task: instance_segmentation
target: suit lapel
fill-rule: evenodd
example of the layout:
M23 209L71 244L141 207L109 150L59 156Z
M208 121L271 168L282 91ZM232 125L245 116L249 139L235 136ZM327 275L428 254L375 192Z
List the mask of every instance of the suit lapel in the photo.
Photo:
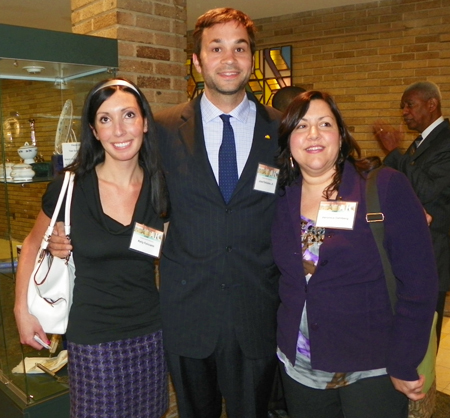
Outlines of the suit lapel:
M433 141L438 137L440 133L446 126L446 125L445 121L436 126L433 130L426 138L417 149L415 153L412 156L412 160L414 160L421 156L431 146ZM412 144L410 148L414 145Z
M206 149L204 135L200 106L200 95L197 98L187 104L181 115L183 121L179 127L179 135L181 140L184 145L192 163L191 168L192 174L200 184L204 185L209 188L212 194L223 201L223 198L219 188L210 164Z
M255 101L256 107L256 118L253 139L251 149L248 158L233 195L234 196L249 182L254 183L256 176L258 164L263 163L271 166L275 166L275 156L276 144L273 143L277 141L277 132L278 122L275 120L270 120L264 107L256 101L249 95L249 100Z
M286 188L286 197L288 201L288 206L290 209L289 215L291 219L298 248L302 251L302 238L300 209L301 193L301 180L298 180L290 186Z
M199 182L209 188L213 196L219 199L223 202L223 198L210 164L206 149L200 107L200 101L201 95L185 106L181 114L182 121L179 127L179 136L191 160L193 175ZM249 95L249 99L255 102L256 106L256 118L253 139L251 149L247 160L231 199L231 203L238 192L250 182L254 183L258 165L258 163L264 163L271 166L276 166L274 161L276 146L278 122L270 119L264 107Z
M426 138L426 140L421 143L421 144L415 151L412 155L412 159L413 161L419 157L421 155L428 149L430 145L430 141L428 141L432 138ZM413 141L413 144L411 144L410 148L412 148L415 146Z

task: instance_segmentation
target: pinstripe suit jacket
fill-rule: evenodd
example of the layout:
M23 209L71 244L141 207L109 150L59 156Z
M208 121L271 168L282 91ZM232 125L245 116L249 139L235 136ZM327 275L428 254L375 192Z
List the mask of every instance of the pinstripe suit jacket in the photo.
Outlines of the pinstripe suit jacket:
M200 107L200 98L156 114L161 154L171 201L170 225L161 260L161 282L160 293L165 347L170 352L192 358L204 358L211 354L216 346L224 321L233 326L236 337L245 355L251 358L258 358L275 354L276 311L279 303L278 294L278 270L273 261L270 239L270 231L275 205L275 195L253 190L258 163L264 163L273 166L277 145L278 111L260 104L249 94L249 99L256 103L257 113L252 147L245 167L229 204L225 204L208 160L204 139Z

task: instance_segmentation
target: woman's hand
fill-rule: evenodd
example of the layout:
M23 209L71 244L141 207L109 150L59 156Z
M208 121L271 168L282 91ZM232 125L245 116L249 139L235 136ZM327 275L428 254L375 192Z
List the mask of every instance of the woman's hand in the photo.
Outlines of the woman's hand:
M43 330L39 322L36 317L30 314L27 309L15 309L14 312L19 333L21 343L32 347L38 350L40 350L44 347L34 339L34 336L37 335L45 342L50 343L46 334Z
M51 236L48 242L48 247L47 247L50 252L54 257L65 258L69 256L73 248L71 244L69 239L65 236L64 223L59 221L55 226L55 227Z
M414 401L420 400L424 398L427 394L421 393L425 382L425 377L421 374L419 380L413 381L407 381L395 378L396 377L390 376L390 377L395 389L403 393L410 399Z
M38 350L42 349L42 345L35 341L33 337L37 335L46 343L48 339L37 318L29 313L27 300L28 288L31 276L42 238L50 222L50 218L41 210L38 215L35 223L28 236L24 239L16 274L15 299L14 313L19 333L21 343L28 345Z

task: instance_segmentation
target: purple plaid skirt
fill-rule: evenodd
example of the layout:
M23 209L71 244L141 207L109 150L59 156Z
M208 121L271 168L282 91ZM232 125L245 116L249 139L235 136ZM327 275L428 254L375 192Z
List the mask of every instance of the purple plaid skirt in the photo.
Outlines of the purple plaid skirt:
M153 334L135 338L93 345L81 345L68 342L69 362L70 404L70 418L159 418L165 413L168 407L168 393L167 368L164 356L161 330Z

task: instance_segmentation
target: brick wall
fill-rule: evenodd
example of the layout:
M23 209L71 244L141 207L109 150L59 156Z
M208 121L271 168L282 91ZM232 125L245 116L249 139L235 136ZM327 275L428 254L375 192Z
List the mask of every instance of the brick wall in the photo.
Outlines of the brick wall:
M115 39L119 41L119 75L128 78L136 83L143 91L150 103L154 112L159 109L183 102L187 99L185 74L186 48L186 0L166 0L162 1L146 0L120 0L112 2L107 0L71 0L72 8L72 29L74 33L85 34Z
M371 126L376 119L383 119L398 127L401 123L399 106L402 93L406 86L417 81L428 80L439 84L443 97L443 113L445 117L450 117L450 2L446 0L386 0L256 20L257 30L257 48L285 45L293 45L293 83L308 89L325 90L334 96L348 124L363 150L364 155L383 154L373 136ZM417 134L408 132L402 145L406 147Z
M384 0L255 20L257 28L257 48L287 45L293 45L293 83L304 88L327 91L334 96L350 128L361 147L364 155L384 155L373 135L371 127L376 120L382 119L398 127L401 123L399 106L402 93L406 86L416 81L428 80L439 84L443 97L443 115L450 118L450 2L446 0ZM406 132L402 146L407 147L417 133ZM192 53L191 31L188 35L188 56Z

